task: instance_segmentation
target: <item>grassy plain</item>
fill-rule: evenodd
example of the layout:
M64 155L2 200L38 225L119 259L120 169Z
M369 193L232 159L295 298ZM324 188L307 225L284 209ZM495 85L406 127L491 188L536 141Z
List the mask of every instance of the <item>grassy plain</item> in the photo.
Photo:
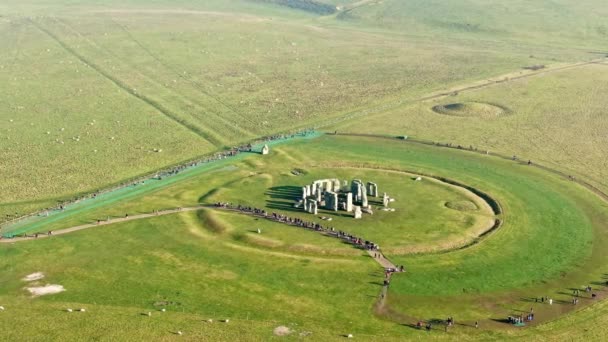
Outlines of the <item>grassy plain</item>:
M564 1L324 1L336 5L358 5L324 16L262 1L126 1L29 1L0 2L0 169L0 219L44 207L84 191L89 191L263 134L326 122L342 117L356 117L333 130L414 136L516 155L558 168L606 189L606 125L604 111L606 65L595 65L506 83L444 99L419 103L412 102L425 94L519 70L527 65L577 62L605 56L605 4L598 0L578 2ZM16 313L0 323L10 339L121 338L126 329L142 339L170 339L178 325L193 332L192 339L229 340L268 340L277 321L261 312L255 321L240 317L237 325L209 325L202 329L200 320L207 317L214 301L227 308L210 314L225 315L237 312L225 296L202 300L190 286L184 296L193 306L152 323L142 323L139 311L148 310L150 301L132 295L142 279L166 292L173 286L165 271L178 272L180 284L217 283L215 278L179 250L185 243L200 259L226 259L225 242L241 244L240 250L230 249L231 260L222 264L225 268L253 267L261 276L248 274L246 283L263 284L265 297L275 289L287 303L298 303L297 293L276 288L272 277L291 290L303 287L289 275L263 271L293 267L292 259L255 258L252 252L294 254L306 259L318 251L306 249L282 233L282 227L263 224L272 241L235 240L250 223L243 217L222 217L233 234L203 242L222 246L201 251L192 247L193 239L172 240L161 234L171 228L184 237L198 236L204 226L190 215L179 215L180 222L166 218L77 233L67 240L47 240L39 245L1 246L2 303ZM523 215L511 218L518 228L504 229L474 249L442 256L395 259L412 267L411 276L394 282L384 314L388 319L410 323L416 318L453 315L462 320L493 317L528 309L527 297L545 294L566 301L572 287L603 281L605 208L569 184L555 190L560 181L544 175L530 175L527 189L505 181L484 164L471 174L466 163L446 151L441 163L429 164L428 155L442 152L425 149L425 156L402 168L458 174L460 179L493 191ZM301 295L315 302L279 310L281 318L313 308L320 318L301 317L301 325L314 326L315 339L333 340L346 330L373 340L382 334L422 339L423 334L369 316L372 299L356 302L344 312L338 310L347 295L332 299L303 289ZM447 334L432 333L433 339L503 339L510 336L538 340L603 340L608 311L605 300L545 324L525 330L502 330L502 324L487 322L494 331L463 328ZM52 229L111 215L198 203L204 188L195 179L148 194L140 201L125 201L51 223ZM69 284L71 290L55 298L30 299L23 294L18 278L43 266L49 270L49 280ZM497 104L509 109L509 116L486 119L440 115L430 109L436 105L472 102ZM133 262L120 271L117 260L137 260L149 246L167 247L183 264L165 265ZM303 234L293 236L309 245L321 245L330 259L345 259L352 251ZM104 265L107 261L110 280L118 282L132 270L126 290L116 293L109 284L98 286ZM377 287L342 282L342 272L330 280L339 288L375 296ZM68 305L92 305L100 309L89 311L96 323L87 316L71 317L60 311ZM365 260L344 269L365 280L376 266ZM535 308L544 320L573 309L561 302L559 306ZM329 267L317 266L304 281L328 280ZM48 249L65 253L48 266ZM510 185L536 201L523 200L510 193ZM546 186L553 189L546 198L533 190ZM252 307L249 294L234 298ZM351 141L338 156L348 158ZM393 165L394 157L373 160ZM211 186L221 186L212 177L204 180ZM577 207L571 211L555 212L557 207ZM226 290L241 293L241 288L230 284ZM191 276L180 272L185 268L197 269ZM348 321L358 328L333 325ZM434 302L425 297L430 292L437 295ZM494 164L500 170L516 167ZM535 213L530 208L548 210Z
M594 64L587 66L503 83L479 90L462 92L456 96L450 96L435 100L415 103L374 116L343 124L335 128L342 132L348 132L408 135L413 137L468 147L472 145L480 149L516 156L558 169L588 180L597 186L608 188L608 160L605 147L608 143L608 116L604 115L608 105L606 97L601 95L607 92L608 64ZM491 104L506 109L505 114L489 117L473 111L470 116L440 114L432 110L435 106L470 102Z
M252 156L227 167L193 177L154 192L84 214L80 213L73 219L84 223L103 216L174 206L186 206L213 199L230 198L233 185L246 190L240 198L265 205L264 189L272 188L273 182L254 182L265 173L277 184L298 183L305 177L289 175L294 167L313 171L307 177L338 162L363 167L383 167L446 176L487 191L503 205L505 225L478 245L458 252L402 257L386 253L394 262L407 264L408 273L395 276L379 319L373 314L382 276L380 267L361 252L315 233L227 213L186 213L102 227L44 240L0 245L3 256L1 300L10 308L31 302L35 311L28 314L28 320L38 322L38 316L49 312L59 320L54 333L88 322L94 314L96 326L87 326L81 335L101 334L109 326L125 326L134 337L170 338L173 331L182 329L195 338L210 336L219 339L265 340L272 337L272 329L279 325L291 326L298 334L309 330L313 339L339 340L347 332L369 341L380 336L387 339L416 338L425 334L401 325L453 315L466 326L478 319L484 328L477 330L461 325L448 334L435 330L431 338L489 339L546 334L545 330L515 330L495 321L533 306L540 322L573 310L568 301L570 288L592 283L601 298L605 294L598 282L606 275L605 234L602 228L608 214L606 206L575 184L526 166L466 152L438 149L395 141L327 136L315 140L294 142L275 148L269 157ZM48 274L44 282L62 284L69 290L58 295L32 299L24 294L22 276L39 270ZM86 306L88 313L66 320L61 308ZM553 306L530 303L530 297L550 296L557 301ZM154 308L154 301L173 301L164 317ZM231 318L226 326L204 323L208 318ZM152 311L159 325L150 326L142 312ZM11 316L1 324L20 325L22 316ZM348 231L353 225L335 220L336 228ZM37 337L38 332L12 332L15 336ZM54 261L46 259L47 250L55 251ZM113 316L118 314L124 321L118 324ZM593 301L582 298L581 307ZM387 236L399 239L393 231ZM252 232L259 227L262 235ZM241 187L243 180L252 183ZM428 218L423 210L417 213Z
M128 178L262 135L322 123L374 105L385 108L439 89L516 70L526 65L587 60L595 56L582 49L558 44L542 46L516 35L517 44L507 45L498 41L480 40L478 35L448 34L427 38L437 33L428 26L417 26L404 32L400 27L380 27L361 16L359 26L339 16L320 16L316 13L259 1L103 2L23 1L0 4L0 75L5 81L0 86L0 154L3 164L0 170L1 216L16 215L53 204L57 200L116 183ZM356 12L396 7L394 2L359 7Z

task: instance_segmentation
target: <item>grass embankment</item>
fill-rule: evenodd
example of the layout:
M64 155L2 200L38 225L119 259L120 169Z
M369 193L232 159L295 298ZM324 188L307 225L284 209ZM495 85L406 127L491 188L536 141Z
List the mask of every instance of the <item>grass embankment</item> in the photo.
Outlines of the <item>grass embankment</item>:
M3 18L0 22L1 63L0 76L5 80L0 87L0 157L3 161L0 216L21 214L82 192L89 191L223 147L266 134L316 124L352 113L367 112L366 106L375 105L391 108L401 102L440 89L513 71L525 65L584 60L591 56L584 51L556 46L539 47L523 41L518 48L488 41L479 42L475 35L468 39L454 40L448 35L426 41L425 33L434 32L425 27L416 27L421 32L377 28L362 19L359 26L334 18L322 18L309 12L251 2L191 1L164 3L121 2L73 4L59 0L55 2L21 2L0 8ZM375 9L393 4L360 7Z
M314 141L300 142L276 148L268 157L252 157L237 163L238 168L200 175L136 199L132 199L92 213L100 216L126 208L137 210L155 209L159 204L186 205L216 188L213 197L233 197L231 186L243 187L244 178L251 182L240 197L255 202L264 196L256 192L287 176L293 184L305 177L288 175L294 167L315 172L337 162L368 167L388 167L448 177L483 190L499 200L504 210L505 225L478 244L462 251L426 256L391 257L394 262L405 264L409 272L394 277L384 311L389 321L375 319L371 309L380 288L381 276L377 264L336 240L286 226L229 213L187 213L93 229L55 238L2 246L2 301L14 305L32 301L37 309L27 317L40 326L39 314L69 306L87 306L89 312L72 320L58 319L57 332L88 321L86 314L94 312L101 322L84 330L82 337L97 333L115 321L109 313L119 313L135 336L169 336L168 326L178 325L175 316L159 319L163 322L143 333L140 311L148 312L159 301L170 301L169 311L183 311L181 322L198 334L209 334L218 338L264 339L272 336L269 325L298 323L297 331L310 331L327 340L351 332L364 339L385 334L387 339L409 337L424 334L391 322L410 324L419 319L443 318L451 315L464 324L480 319L483 329L457 328L448 335L431 334L435 338L480 339L542 334L544 326L523 331L507 329L508 325L492 321L534 306L538 322L557 316L573 308L567 302L571 287L598 282L604 274L606 236L601 228L607 213L597 199L582 188L533 168L468 153L374 139L326 137ZM64 293L32 300L21 290L25 285L19 278L37 271L47 272L45 282L61 284L68 290ZM249 317L252 328L246 333L236 328L209 327L198 321L211 316L216 318L236 317L238 322ZM262 173L266 168L282 171L282 175L267 178L261 183L252 170ZM550 296L557 300L553 306L530 303L528 298ZM16 314L2 324L20 325L23 318ZM52 263L46 256L48 249L58 254ZM108 314L97 312L108 305L113 307ZM348 231L350 225L339 226L336 218L336 228ZM582 298L581 306L592 301ZM387 236L398 238L393 230Z

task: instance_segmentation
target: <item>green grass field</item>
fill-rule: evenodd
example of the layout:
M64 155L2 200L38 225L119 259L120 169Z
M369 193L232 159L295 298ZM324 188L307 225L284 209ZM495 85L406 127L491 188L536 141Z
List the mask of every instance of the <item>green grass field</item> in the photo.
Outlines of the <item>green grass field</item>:
M607 192L606 80L608 76L606 6L602 1L388 0L233 0L123 1L7 0L0 3L0 222L164 168L268 135L309 127L333 132L408 137L517 157L522 164L481 154L427 146L395 139L333 136L284 142L272 147L271 156L249 155L210 164L162 181L152 181L80 203L62 212L3 227L1 233L43 232L165 209L228 201L322 221L292 208L296 190L311 180L333 176L374 180L396 198L394 214L380 211L359 221L322 211L319 216L332 216L331 226L377 241L393 264L406 264L408 273L394 275L386 297L380 297L383 275L380 266L364 252L329 237L273 222L210 208L96 227L37 241L0 243L0 328L6 340L204 340L208 341L339 340L350 334L361 340L604 340L608 321L606 231L608 204L578 183L524 163L528 161L565 173ZM501 205L500 228L480 237L495 215L483 212L483 200L427 176L445 177L486 193ZM22 278L39 270L47 276L37 284L61 284L68 290L57 294L32 298ZM458 324L447 333L439 322L431 333L412 328L417 320L438 321L454 315ZM537 318L523 330L503 322L504 318L528 312L532 306ZM599 298L592 301L587 292L576 307L570 303L572 291L591 284ZM272 331L281 325L290 329L287 337ZM552 297L554 305L536 303L539 297ZM411 181L416 174L424 174L422 183ZM295 168L306 171L298 177L290 172ZM65 312L83 306L87 312Z
M342 132L372 133L404 135L467 147L472 145L480 149L516 156L525 160L529 159L587 180L604 189L608 187L606 180L607 161L605 149L608 125L605 114L606 98L599 95L605 91L605 82L601 81L608 77L608 64L599 64L508 82L477 91L466 92L436 100L416 103L356 122L346 123L335 128ZM443 115L432 110L435 106L459 103L481 103L506 108L506 114L492 117L485 116L483 111L470 110L465 117L455 110L453 115Z
M318 17L315 13L261 1L201 2L183 1L176 3L109 2L102 5L93 2L28 1L5 3L0 9L0 43L5 47L0 54L0 73L4 79L0 101L0 156L3 160L0 214L17 216L85 191L89 192L153 170L267 134L322 123L377 107L385 108L439 89L510 72L527 65L572 62L597 58L580 47L568 45L566 40L542 47L513 32L518 48L495 41L483 40L474 32L437 34L431 22L404 33L400 26L378 27L365 18L343 20L340 15ZM348 13L371 15L380 8L390 11L401 5L392 1L377 5L362 6ZM45 169L44 175L37 171L42 165ZM427 35L436 35L432 42Z
M197 174L169 186L109 206L75 213L74 217L54 223L56 228L124 212L146 212L160 207L187 206L206 201L238 199L273 210L268 188L304 183L330 171L341 176L373 177L397 184L414 180L372 168L387 168L447 177L490 193L503 207L504 226L478 244L456 252L414 256L392 255L389 249L384 253L398 264L405 263L408 273L395 275L385 303L374 316L374 305L380 290L381 268L362 252L316 233L248 217L209 209L112 225L43 240L0 245L4 256L1 280L5 285L0 296L6 307L45 302L61 315L76 315L72 320L59 319L59 330L84 323L93 312L98 323L80 333L94 336L114 321L109 315L119 315L134 337L168 338L184 325L193 338L208 336L223 339L261 340L272 337L272 324L289 326L298 333L311 331L315 339L338 339L348 332L367 339L384 334L387 339L413 338L422 333L401 325L455 315L461 324L470 325L477 319L484 329L456 328L450 333L432 332L435 338L502 338L514 335L535 335L536 327L519 331L497 321L533 305L540 324L573 309L568 302L570 288L593 283L602 299L605 291L598 285L606 273L605 236L602 225L608 213L605 205L578 185L534 168L490 157L387 140L327 136L311 140L294 141L275 148L270 156L250 156L229 166ZM33 299L24 293L22 277L41 270L48 276L42 283L62 284L67 290L59 294ZM398 245L401 239L419 231L374 231L373 225L360 226L335 218L335 227L364 236L378 234ZM424 184L421 189L402 192L404 208L421 196L424 204L455 195L448 190ZM411 212L410 221L436 216L436 206L429 204ZM239 328L227 328L202 322L208 319L230 318ZM531 303L528 298L550 296L557 302L553 306ZM150 312L163 324L151 328L144 313ZM359 170L328 168L335 163L358 165ZM293 167L311 171L304 176L289 176ZM56 253L53 263L39 257L50 249ZM60 309L86 307L87 313L65 313ZM19 325L21 317L17 314L2 323ZM309 214L277 209L281 212L306 218ZM41 306L28 316L37 316L47 311ZM171 302L161 315L158 302ZM582 298L581 308L593 301ZM233 189L243 189L239 197L232 193ZM455 210L443 207L446 216ZM253 327L242 332L241 327L249 325ZM390 219L382 225L390 229Z

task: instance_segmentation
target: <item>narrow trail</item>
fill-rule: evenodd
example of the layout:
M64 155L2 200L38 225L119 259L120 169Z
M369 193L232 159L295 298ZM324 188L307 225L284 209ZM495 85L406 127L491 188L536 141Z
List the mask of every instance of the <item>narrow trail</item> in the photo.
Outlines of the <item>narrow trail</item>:
M377 262L384 268L392 268L396 269L397 267L380 252L378 251L374 252L376 251L367 250L368 254Z
M310 227L305 227L295 223L275 219L270 215L259 214L249 211L237 210L239 209L211 206L204 206L208 208L229 211L245 215L247 215L265 219L275 222L285 224L294 227L308 229L328 237L337 238L344 242L360 248L360 246L342 236L339 235L337 231L332 231L323 228L317 229ZM369 255L379 264L384 268L391 268L396 269L398 268L382 254L380 250L366 250Z
M204 206L196 206L194 207L178 208L159 211L155 212L122 217L124 218L114 218L107 220L101 220L96 223L85 224L58 230L52 231L52 234L46 233L26 234L22 237L10 238L0 238L0 243L12 243L46 238L54 236L67 234L73 232L91 228L109 225L117 223L125 222L143 219L152 217L163 216L178 213L198 210L204 208Z
M239 210L231 208L219 207L212 205L199 205L199 206L176 208L135 215L125 215L125 217L102 220L92 223L75 226L46 233L29 234L25 234L21 237L9 238L0 238L0 243L10 244L18 242L28 241L53 237L87 229L105 226L120 223L180 213L194 211L202 209L212 209L228 211L246 215L253 216L284 224L289 226L313 230L315 229L300 226L294 223L274 219L269 215L262 215L247 211ZM384 268L397 268L394 264L387 259L380 251L375 251L367 250L368 254L379 264ZM337 232L332 232L323 229L314 231L326 236L340 239L354 245L356 245L342 237L338 236Z

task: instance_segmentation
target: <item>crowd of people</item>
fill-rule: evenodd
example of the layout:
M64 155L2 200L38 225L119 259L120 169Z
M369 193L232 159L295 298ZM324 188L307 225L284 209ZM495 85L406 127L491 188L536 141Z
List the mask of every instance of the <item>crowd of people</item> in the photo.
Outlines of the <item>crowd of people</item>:
M274 221L316 231L328 236L338 238L351 244L359 248L372 251L379 251L380 247L375 243L342 231L337 230L333 227L327 227L315 222L303 220L299 218L290 217L285 215L272 212L270 213L263 209L239 205L234 205L227 203L217 202L214 207L238 211L240 212L262 217Z
M145 184L145 181L151 179L161 180L164 178L176 175L185 170L199 165L217 161L236 156L243 152L252 152L254 144L293 138L309 136L315 132L313 129L304 129L292 133L284 134L278 134L264 137L253 142L235 147L195 161L193 161L158 172L154 175L123 183L116 187L110 188L104 191L98 190L89 194L75 197L71 199L60 201L57 206L46 208L33 214L33 215L46 217L52 212L63 211L68 206L86 199L92 199L103 193L109 192L124 188ZM13 214L7 214L3 221L8 222L14 222L21 219L32 216L32 215L23 215L16 212ZM2 231L0 226L0 236Z

